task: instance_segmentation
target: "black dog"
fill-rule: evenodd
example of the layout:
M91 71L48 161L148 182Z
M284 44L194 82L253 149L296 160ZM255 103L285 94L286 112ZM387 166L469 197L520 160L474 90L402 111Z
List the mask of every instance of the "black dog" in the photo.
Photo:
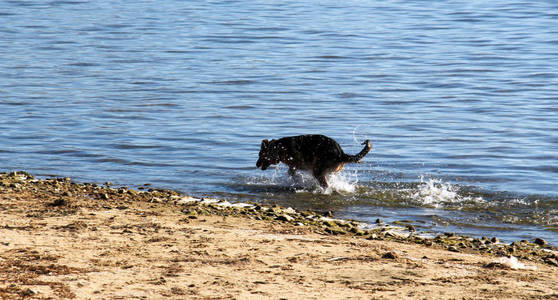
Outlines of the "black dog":
M301 136L284 137L277 140L273 140L269 141L266 139L262 141L258 160L256 164L257 167L265 170L271 165L282 162L289 166L289 175L294 176L296 170L309 170L318 181L323 188L329 187L326 178L329 173L341 171L344 167L345 163L358 163L370 150L372 145L368 139L362 143L365 147L356 155L347 155L336 141L324 135L299 135Z

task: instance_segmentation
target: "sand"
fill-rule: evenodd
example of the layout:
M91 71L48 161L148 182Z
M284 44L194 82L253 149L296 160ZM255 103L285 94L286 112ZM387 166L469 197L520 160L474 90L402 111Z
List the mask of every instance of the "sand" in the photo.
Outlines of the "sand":
M192 214L191 205L187 209L173 201L163 201L181 196L169 191L145 193L128 189L101 189L95 186L74 184L69 179L34 180L29 176L1 176L0 193L0 299L50 299L65 298L88 299L340 299L409 298L523 299L528 298L558 299L558 267L544 262L519 260L521 269L513 269L497 256L488 254L456 252L438 247L346 234L341 235L329 234L312 226L274 220L263 220L238 214L210 213Z

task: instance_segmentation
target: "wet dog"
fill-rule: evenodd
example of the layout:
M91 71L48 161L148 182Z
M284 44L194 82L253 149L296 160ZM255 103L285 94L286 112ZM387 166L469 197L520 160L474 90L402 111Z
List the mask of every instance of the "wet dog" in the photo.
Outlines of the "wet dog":
M362 143L364 147L357 155L351 155L345 154L340 145L333 139L323 135L299 135L301 136L284 137L277 140L273 140L269 141L266 139L262 141L259 153L259 158L255 166L265 171L270 165L279 164L281 161L289 167L288 174L294 177L296 170L302 170L311 171L312 174L323 188L327 188L328 184L326 177L328 174L341 171L344 167L345 163L358 163L370 150L373 144L368 140Z

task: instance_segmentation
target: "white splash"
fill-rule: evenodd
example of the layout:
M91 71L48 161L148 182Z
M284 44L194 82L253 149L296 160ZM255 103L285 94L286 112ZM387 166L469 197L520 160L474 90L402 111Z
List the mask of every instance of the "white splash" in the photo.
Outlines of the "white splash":
M485 201L480 197L476 197L462 196L458 194L459 188L447 182L443 182L442 180L429 178L426 182L422 175L419 181L421 181L416 190L412 195L413 200L421 204L432 206L436 208L450 204L462 204L469 202L484 203Z
M351 173L349 172L345 172L330 174L327 179L329 186L324 192L324 194L330 194L334 191L343 194L350 194L355 193L356 187L357 187L358 179L356 171Z
M350 171L346 170L343 172L330 174L327 178L329 188L323 189L318 182L309 172L297 171L294 177L288 175L287 168L278 164L271 175L262 174L259 178L250 178L247 183L253 185L272 185L280 187L293 188L296 193L310 192L316 194L324 194L328 195L334 192L345 194L350 194L355 192L358 181L357 171L355 170Z

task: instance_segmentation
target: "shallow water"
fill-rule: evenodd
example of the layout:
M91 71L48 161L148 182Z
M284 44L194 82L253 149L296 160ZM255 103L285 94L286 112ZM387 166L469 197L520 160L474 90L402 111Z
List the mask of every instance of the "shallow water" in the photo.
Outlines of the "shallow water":
M40 176L70 176L76 180L131 185L149 183L157 187L177 189L192 195L267 202L333 212L338 216L372 222L379 218L389 221L411 220L422 230L462 232L477 235L498 236L505 241L541 237L558 246L558 7L553 1L350 1L341 3L330 1L140 1L119 3L100 1L1 1L0 17L5 25L0 30L0 146L0 169L6 171L23 169ZM263 172L254 168L261 139L317 132L335 138L347 153L358 153L365 138L375 145L362 164L350 165L334 179L334 189L322 192L308 176L294 183L283 166Z

